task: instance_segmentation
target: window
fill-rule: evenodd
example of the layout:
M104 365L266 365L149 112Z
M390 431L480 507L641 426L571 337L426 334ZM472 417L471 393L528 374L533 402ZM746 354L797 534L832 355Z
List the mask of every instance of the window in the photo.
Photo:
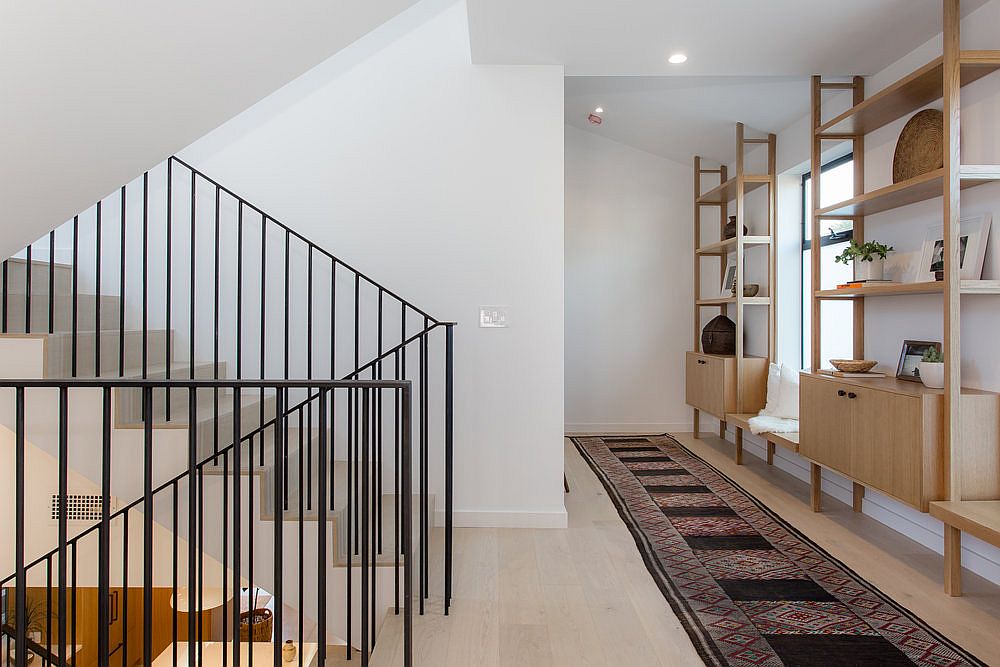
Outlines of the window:
M853 358L853 304L849 301L823 301L822 306L820 359L824 367L830 358ZM849 220L822 220L820 224L822 235L820 239L821 255L821 289L830 289L853 278L853 266L837 263L833 260L853 238L853 222ZM812 238L809 212L812 207L812 193L811 172L802 176L802 339L801 354L803 368L811 366L810 349L812 328L811 315L811 256ZM854 171L853 156L849 154L823 166L821 172L821 207L854 197Z

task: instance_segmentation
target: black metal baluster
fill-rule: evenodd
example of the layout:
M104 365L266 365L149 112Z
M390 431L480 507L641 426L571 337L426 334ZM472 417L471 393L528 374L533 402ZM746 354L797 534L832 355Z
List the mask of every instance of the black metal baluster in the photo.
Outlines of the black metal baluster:
M228 562L228 551L229 501L229 454L225 451L222 455L223 465L223 478L222 536L222 638L223 651L221 650L223 667L227 667L228 661L228 654L225 648L228 643L228 583L225 570ZM234 629L234 633L239 631Z
M260 379L265 379L266 357L265 337L266 329L266 241L267 218L262 213L261 224L261 281L260 314L261 318L260 331L260 344L259 348L260 358ZM264 399L265 391L263 385L260 389L259 424L263 424L264 420Z
M214 278L213 325L214 329L213 338L213 378L219 381L220 354L219 350L220 340L219 326L220 322L219 310L220 302L220 188L216 186L215 195L214 244ZM217 458L218 454L218 411L219 387L214 387L213 392L213 453L216 458L212 460L214 465L218 464Z
M52 334L55 330L54 324L55 314L55 251L56 233L53 229L49 234L49 262L48 273L49 277L48 312L48 333Z
M73 224L72 257L72 298L71 315L72 319L71 326L72 335L71 344L71 357L72 377L77 377L78 373L78 267L79 258L78 256L79 246L79 217L74 215Z
M68 387L60 387L59 392L58 479L59 516L58 521L58 544L59 558L58 581L58 616L59 626L58 655L65 656L67 647L67 600L66 596L67 584L67 568L68 518L66 512L68 489ZM21 409L23 415L23 390L20 391ZM19 441L23 442L23 429L19 435ZM23 469L19 464L18 469Z
M124 377L125 359L125 349L126 295L125 291L126 285L126 186L121 187L120 239L119 295L120 299L119 306L119 377Z
M313 298L313 246L309 243L308 248L307 271L307 341L306 345L307 359L307 368L306 373L307 379L312 379L312 348L313 340L312 336ZM312 465L312 402L307 403L308 417L307 421L310 432L307 441L307 509L312 511L313 492L312 478L313 474ZM307 390L307 397L310 391Z
M71 622L70 644L75 654L75 648L77 645L78 605L78 541L75 539L71 542L72 552L71 584L72 596L72 601L70 606Z
M143 388L144 422L144 461L143 486L144 490L143 509L143 537L144 541L143 576L143 664L152 665L152 649L153 569L153 493L152 489L153 471L152 451L153 441L153 417L152 388L146 384Z
M373 396L375 404L375 438L376 446L374 450L375 465L377 472L375 479L376 488L374 494L377 499L377 506L378 510L375 515L375 532L377 536L377 554L382 555L382 513L381 509L382 499L382 399L381 391L375 391ZM377 379L381 380L383 372L383 289L379 286L378 293L377 326L377 363L373 370L373 377L377 367Z
M327 490L326 477L327 455L327 393L325 389L320 389L319 393L318 436L318 464L319 470L317 499L319 504L318 511L318 539L317 543L318 581L318 629L317 633L318 653L318 663L324 666L326 661L327 587L326 576L329 565L327 557L326 531L327 511L326 494Z
M197 588L198 602L197 607L199 620L197 634L198 652L197 659L199 665L203 664L203 624L200 620L204 611L204 556L205 552L204 529L204 467L199 464L197 473L198 491L198 514L199 518L198 525L198 571Z
M31 316L32 258L32 246L30 243L26 248L25 291L25 302L24 329L26 334L31 334Z
M376 476L378 469L376 454L378 443L377 437L378 431L376 420L376 410L378 390L373 388L367 391L371 396L369 408L370 424L369 422L370 433L369 440L372 452L370 463L371 476L370 491L370 504L372 515L369 525L370 538L366 536L371 541L370 554L371 566L369 571L371 580L370 587L370 600L369 604L370 622L369 647L370 651L374 651L377 608L376 602L377 596L377 555L378 531L379 523L377 519L380 508L380 499L376 492L378 485ZM373 381L375 373L373 365L372 370Z
M408 555L404 567L403 602L404 606L403 633L403 645L404 667L412 667L412 574L411 570L412 560L409 556L412 552L412 529L411 525L412 509L412 481L411 477L412 463L411 388L407 385L402 391L401 409L402 431L401 453L403 474L402 485L402 518L403 552Z
M370 650L368 617L369 607L369 581L368 576L369 540L368 536L369 526L369 495L370 491L369 476L370 472L369 457L370 436L369 407L369 390L363 388L362 393L361 422L361 457L362 461L361 494L361 531L362 537L361 546L361 667L367 667Z
M188 493L188 569L187 577L188 587L187 601L188 605L188 626L187 630L188 644L187 665L196 665L195 641L194 643L196 617L194 605L196 575L195 570L196 550L195 531L200 519L196 511L198 502L197 491L195 484L195 470L197 463L196 393L196 388L190 387L188 397L188 420L189 424L188 433L188 465L187 469Z
M274 516L273 585L275 624L274 651L273 664L280 664L281 660L283 621L282 617L283 601L283 543L284 521L282 503L284 476L282 452L285 433L285 405L286 389L278 387L275 394L275 403L276 413L274 428Z
M9 332L7 324L8 320L8 260L4 260L2 264L2 303L0 303L0 307L2 307L2 321L0 321L0 332L5 333Z
M248 598L248 609L250 613L250 624L251 636L254 622L254 583L253 579L254 567L254 532L253 483L254 477L253 434L249 438L247 454L248 472L246 477L248 481L247 506L247 535L248 543L247 555L248 561L247 576ZM248 666L253 667L254 657L253 657L252 642L248 647ZM241 446L241 442L237 441L236 447ZM257 426L263 426L263 419ZM263 441L263 431L260 437Z
M360 275L355 271L354 318L354 361L352 378L357 379L357 371L360 365ZM359 486L358 482L359 476L359 453L355 450L354 487L354 526L358 527L359 497ZM358 411L360 407L356 400L354 406L354 425L355 429L354 444L356 450L359 445L357 430L359 426L359 418ZM355 529L353 554L358 555L358 533Z
M51 553L46 559L46 650L48 654L52 655L52 647L51 643L52 637L52 622L53 618L52 607L52 558ZM100 667L108 667L106 662L100 663ZM9 636L8 639L8 650L7 654L9 655ZM106 651L100 655L107 655ZM49 665L53 664L50 660Z
M420 552L419 565L420 569L419 598L419 610L422 616L425 611L425 602L427 595L426 565L428 536L426 519L427 509L426 497L427 493L425 472L426 464L426 434L425 430L426 420L425 399L427 390L426 377L426 334L421 334L419 341L419 363L418 372L420 390L419 403L420 416L419 437L419 494L420 498L419 529L419 542Z
M400 608L400 593L399 578L400 556L402 544L400 529L400 449L401 416L400 403L401 399L399 389L394 389L393 394L394 426L394 445L393 449L394 463L394 599L394 613L398 616ZM398 348L394 354L394 379L398 381L400 377L400 353Z
M191 379L195 379L196 317L196 291L195 287L196 275L196 173L192 171L191 180L191 208L189 248L190 252L190 273L189 286L190 290L189 331L189 362Z
M102 397L102 429L101 522L99 535L98 572L98 646L99 666L104 667L108 666L109 642L109 623L110 569L110 514L111 492L111 455L112 416L111 387L104 387Z
M165 258L165 329L167 333L164 343L165 380L169 380L171 376L171 356L172 338L170 334L172 327L172 231L173 226L172 211L172 160L167 160L166 208L166 235ZM170 422L170 392L168 388L164 391L165 401L165 420Z
M284 332L283 336L284 354L283 360L284 364L284 379L289 379L290 342L289 338L290 316L290 231L286 229L285 234L284 269Z
M96 205L96 232L95 279L96 302L95 307L95 377L101 377L101 296L102 290L101 285L102 227L102 202L98 201ZM52 286L50 281L50 291Z
M449 615L452 595L453 555L453 508L454 486L454 431L453 427L454 409L454 325L449 323L446 327L445 399L445 586L444 605L445 615Z
M346 660L352 660L352 618L353 602L352 569L353 553L351 549L351 537L354 529L352 509L352 472L354 451L352 447L354 418L353 413L353 408L355 401L355 391L352 387L347 390L348 396L348 412L346 461L347 479L345 516L347 523L347 532L343 543L346 551L347 573L346 581L347 585L346 606L347 615Z
M130 618L128 609L129 593L130 591L129 584L128 552L129 548L129 529L128 516L129 510L127 507L123 515L123 544L122 577L123 585L122 618L126 619ZM125 666L130 664L128 657L129 652L128 649L129 644L128 633L129 623L122 621L122 654L121 665ZM61 636L61 646L65 646L65 637Z
M336 259L331 259L331 294L330 317L330 379L334 380L338 377L335 370L336 350L336 281L337 263ZM329 492L330 496L329 502L331 510L335 510L335 488L336 484L335 465L336 456L335 447L336 395L334 391L331 396L330 428L331 432L329 466L330 486Z
M172 517L173 521L172 540L172 615L172 653L173 665L177 666L178 650L177 642L178 634L178 583L179 569L178 565L179 553L179 495L177 479L172 483ZM190 582L188 588L190 597Z
M300 405L298 412L299 445L298 468L298 583L299 587L298 604L300 609L304 608L305 595L304 586L304 571L305 567L304 556L304 514L305 506L303 492L303 459L302 455L303 409ZM304 620L303 615L299 613L298 636L300 643L304 634ZM300 667L303 663L303 658L300 651L298 657Z
M25 553L25 468L26 464L25 445L25 387L15 387L15 503L16 507L15 522L15 627L16 667L27 667L27 616ZM60 529L66 524L62 519L64 512L60 512ZM64 542L60 540L61 559L64 548ZM64 469L65 464L61 458L60 471ZM65 414L60 414L60 420L62 425ZM64 571L65 563L61 562L60 566Z
M148 363L148 171L143 176L143 202L142 225L142 342L142 378L147 379ZM144 418L147 418L148 413L144 413Z
M233 428L233 503L233 587L234 599L232 623L233 631L233 667L240 667L240 615L239 592L241 588L241 579L240 575L241 563L241 538L240 509L242 501L241 495L241 456L240 452L241 432L241 388L237 385L233 390L233 414L232 418Z

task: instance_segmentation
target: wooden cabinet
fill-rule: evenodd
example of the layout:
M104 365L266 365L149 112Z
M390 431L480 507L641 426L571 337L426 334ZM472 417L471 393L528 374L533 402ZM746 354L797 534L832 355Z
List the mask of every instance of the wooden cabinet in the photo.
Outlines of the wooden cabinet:
M943 393L918 384L889 379L843 379L803 372L800 390L800 453L810 460L926 512L930 501L943 499L945 495L945 455L943 443ZM1000 483L995 473L999 465L996 427L1000 397L993 393L964 390L962 398L964 411L976 411L977 419L963 423L963 431L979 445L976 453L963 462L963 478L968 497L986 497L1000 493ZM982 418L994 426L990 429L982 429Z
M735 357L688 352L686 359L686 401L690 406L724 420L727 413L740 411L745 412L757 412L764 406L766 389L766 378L768 363L766 359L756 357L744 358L743 399L743 409L739 411L737 398L738 382Z

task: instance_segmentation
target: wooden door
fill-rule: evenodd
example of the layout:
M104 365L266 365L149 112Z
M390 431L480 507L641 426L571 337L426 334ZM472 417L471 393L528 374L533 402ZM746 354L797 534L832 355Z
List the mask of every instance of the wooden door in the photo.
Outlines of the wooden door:
M853 442L851 467L854 478L916 507L921 506L921 470L923 462L921 401L918 397L859 387L853 387L850 392L855 397L850 399L853 409Z
M686 401L691 406L720 418L724 418L726 410L726 366L727 360L721 357L688 352L686 358Z
M848 387L834 381L802 375L800 387L800 434L799 453L812 461L850 476L852 443L853 401L847 398Z

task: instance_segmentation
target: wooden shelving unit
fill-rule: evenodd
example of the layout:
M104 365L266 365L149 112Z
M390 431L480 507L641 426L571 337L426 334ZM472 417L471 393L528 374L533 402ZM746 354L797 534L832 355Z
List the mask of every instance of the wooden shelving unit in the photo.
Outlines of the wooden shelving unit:
M812 244L812 369L822 368L820 356L821 306L825 300L844 299L854 301L854 358L864 358L865 303L868 298L914 295L943 295L945 389L926 395L924 400L940 399L940 421L939 432L928 432L924 451L899 455L885 465L908 465L926 470L940 464L941 487L931 486L919 506L945 522L945 591L952 595L961 595L961 534L963 530L997 543L1000 508L1000 450L996 415L1000 409L1000 395L961 388L961 296L966 295L1000 295L1000 280L960 280L959 231L962 189L1000 179L999 165L961 165L960 120L960 88L1000 69L1000 51L960 51L960 0L943 0L943 55L865 100L863 78L856 76L850 84L824 82L818 75L812 78L812 202L820 202L821 158L824 141L852 141L855 166L854 198L812 211L812 236L820 238L820 221L825 218L852 218L855 240L864 241L866 217L934 198L942 198L945 260L944 280L843 290L821 290L820 244ZM864 192L865 135L939 100L944 100L944 168L870 192ZM801 452L813 461L813 504L818 511L820 466L838 469L836 462L824 460L841 456L840 449L819 442L840 422L830 420L832 403L860 392L833 393L831 381L815 385L809 410L801 410ZM854 106L826 122L822 118L823 91L852 89ZM855 510L860 511L865 485L893 494L874 470L867 479L855 480ZM878 424L885 435L904 431L913 415L902 409L898 417L882 414L887 423ZM863 385L874 401L886 401L891 391L869 379ZM966 404L974 397L986 408L973 408ZM846 446L863 446L853 441Z
M774 358L775 334L775 309L771 296L744 297L744 257L749 249L756 248L767 256L767 290L772 296L776 285L774 247L776 212L776 137L773 133L764 138L747 138L743 123L736 124L735 176L730 177L726 166L705 169L701 156L694 157L694 311L693 352L688 354L686 389L688 402L694 409L694 431L697 438L700 428L700 413L704 411L720 419L720 436L726 432L726 414L759 409L763 404L768 362ZM722 314L732 317L736 324L736 355L729 357L703 354L701 350L701 315L704 308L718 308ZM767 358L746 356L744 349L744 309L750 307L768 307ZM701 278L703 258L718 258L720 266L720 281L712 285L713 290L721 283L730 257L736 257L736 296L706 296L702 294ZM744 234L745 196L761 188L767 188L766 234ZM718 208L719 240L701 245L703 208ZM747 173L746 168L747 146L764 145L767 151L767 173ZM737 232L734 238L723 238L731 204L735 207ZM717 180L718 184L705 190L703 180Z

